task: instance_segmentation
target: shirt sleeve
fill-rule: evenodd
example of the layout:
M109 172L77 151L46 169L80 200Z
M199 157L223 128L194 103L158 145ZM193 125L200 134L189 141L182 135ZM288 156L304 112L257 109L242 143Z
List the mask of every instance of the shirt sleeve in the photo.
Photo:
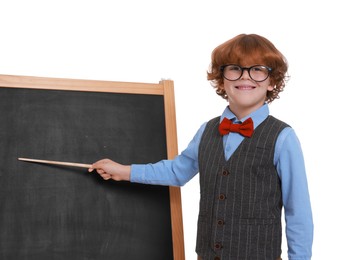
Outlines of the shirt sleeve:
M313 223L311 206L307 180L303 155L300 143L293 129L288 127L281 132L276 143L274 161L281 181L283 201L285 216L286 228L286 234L288 246L288 254L289 260L310 260L312 253L313 231Z
M181 154L177 156L172 160L162 160L156 163L142 164L133 164L131 167L131 182L160 185L175 186L182 186L185 184L197 174L199 170L198 159L198 151L201 138L205 128L205 124L203 124L185 150Z

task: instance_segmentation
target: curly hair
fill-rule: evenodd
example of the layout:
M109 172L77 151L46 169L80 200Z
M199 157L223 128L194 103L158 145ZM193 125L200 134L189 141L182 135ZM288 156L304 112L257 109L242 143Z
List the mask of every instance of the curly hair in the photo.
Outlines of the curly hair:
M240 34L215 48L212 53L210 67L207 73L207 78L215 89L216 87L216 93L227 100L228 98L223 86L224 81L220 67L226 64L261 64L273 68L269 76L271 85L274 86L273 91L267 91L266 102L270 103L275 99L279 98L279 93L284 89L288 76L287 77L288 64L286 59L278 49L267 39L256 34Z

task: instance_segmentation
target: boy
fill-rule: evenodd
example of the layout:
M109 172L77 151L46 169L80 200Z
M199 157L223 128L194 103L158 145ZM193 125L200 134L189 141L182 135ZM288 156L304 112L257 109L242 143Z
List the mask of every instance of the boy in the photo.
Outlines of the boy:
M283 122L269 115L268 104L278 97L279 93L283 90L288 66L285 58L270 41L263 37L255 34L248 35L242 34L220 45L213 51L211 64L208 74L208 79L216 89L216 93L228 101L228 105L220 117L215 118L202 125L186 149L173 160L164 160L154 164L140 165L122 165L107 159L96 162L89 171L95 170L106 180L110 179L152 184L182 186L200 172L200 210L199 214L196 251L199 259L207 260L214 259L254 260L258 259L271 260L280 259L282 235L281 218L282 205L284 207L289 260L311 260L313 232L312 214L302 151L294 130Z

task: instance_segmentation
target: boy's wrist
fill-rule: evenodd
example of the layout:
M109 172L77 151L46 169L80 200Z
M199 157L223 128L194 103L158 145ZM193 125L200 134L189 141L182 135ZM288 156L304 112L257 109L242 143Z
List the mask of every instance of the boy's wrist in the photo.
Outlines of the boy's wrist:
M131 177L130 179L131 173L131 166L129 165L124 165L123 168L124 166L123 175L123 179L127 181L130 181Z

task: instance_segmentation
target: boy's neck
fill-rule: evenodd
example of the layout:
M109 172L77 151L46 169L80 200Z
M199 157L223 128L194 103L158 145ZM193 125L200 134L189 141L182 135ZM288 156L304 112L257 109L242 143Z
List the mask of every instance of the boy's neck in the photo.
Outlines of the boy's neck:
M252 113L257 110L265 104L261 104L263 105L254 106L250 107L234 106L229 105L229 108L233 114L237 117L238 120L240 120L246 117Z

